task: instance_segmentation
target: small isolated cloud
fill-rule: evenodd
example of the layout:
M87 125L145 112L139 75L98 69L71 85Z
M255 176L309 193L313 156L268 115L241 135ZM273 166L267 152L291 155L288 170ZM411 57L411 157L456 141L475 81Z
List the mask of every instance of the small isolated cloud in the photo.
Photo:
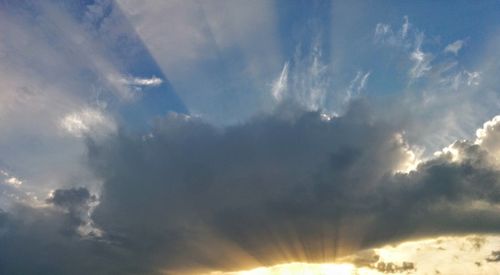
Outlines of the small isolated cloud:
M137 77L131 76L124 76L120 74L115 73L107 75L107 79L108 81L119 95L119 98L126 101L131 102L141 97L141 93L140 92L147 88L160 86L164 81L164 80L155 76L148 78Z
M154 76L150 78L148 78L130 77L126 78L122 78L121 81L125 84L133 86L138 86L153 87L161 85L164 81L160 78Z
M457 55L459 51L463 48L464 44L464 41L462 40L458 40L452 43L447 45L444 50L445 53L451 53L455 55Z

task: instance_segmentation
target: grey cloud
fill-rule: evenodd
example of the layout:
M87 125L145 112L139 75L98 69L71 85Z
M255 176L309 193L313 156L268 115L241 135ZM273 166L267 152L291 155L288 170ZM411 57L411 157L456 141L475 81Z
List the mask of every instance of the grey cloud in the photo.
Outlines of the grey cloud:
M394 138L397 129L373 117L367 106L357 102L345 116L335 118L329 122L321 120L318 113L304 113L292 119L275 116L258 118L248 123L223 129L215 128L195 119L171 116L161 121L149 140L122 134L108 146L90 146L90 159L95 170L105 180L102 201L94 213L95 222L107 232L123 234L143 256L154 250L149 259L173 268L191 266L225 268L277 263L290 260L322 261L387 242L433 235L497 230L500 223L494 210L470 208L470 204L479 200L493 205L499 201L498 173L483 160L488 153L475 144L465 142L452 145L464 155L460 162L453 162L447 154L423 163L411 174L394 174L400 163L407 159L406 147Z
M358 267L363 267L372 269L384 273L397 273L399 274L403 272L407 274L414 273L417 269L415 263L406 261L400 263L383 261L379 255L374 250L370 249L368 250L363 250L351 256L344 258L344 260L350 262Z
M500 251L492 251L490 255L486 259L487 262L500 262Z
M95 227L90 217L93 206L97 203L97 199L95 195L91 195L89 191L85 188L81 187L80 188L64 189L59 189L54 191L49 198L45 199L47 203L52 204L66 213L67 218L67 223L64 225L63 232L69 234L77 234L84 237L101 237L102 233L99 229Z
M371 267L375 266L378 261L379 263L380 257L374 250L370 249L368 250L363 250L345 258L345 261L350 262L357 266L358 267Z
M0 230L4 228L6 226L7 222L7 213L0 209Z
M440 155L420 164L416 170L407 174L394 173L408 157L408 146L397 137L398 129L374 115L363 101L354 102L346 114L328 121L322 119L320 113L283 109L275 115L258 117L244 124L223 128L216 128L196 118L172 114L160 120L150 135L140 136L122 131L106 143L88 142L88 164L104 182L98 205L92 215L92 222L105 233L101 238L81 239L76 236L60 236L54 228L65 225L68 215L52 210L29 210L39 219L40 212L49 211L55 222L43 220L51 230L49 235L60 247L51 254L66 250L71 253L85 255L94 250L100 257L85 259L85 267L50 263L58 268L53 274L78 274L90 270L102 270L102 274L117 272L121 274L153 274L169 271L176 275L179 270L198 272L217 269L230 270L295 261L326 262L381 244L429 236L478 232L498 232L500 221L495 207L500 201L499 172L489 161L487 149L468 141L456 142ZM55 191L51 203L68 208L85 205L92 196L84 189ZM18 235L17 231L8 231L1 240L14 242L14 253L0 247L0 255L22 253L24 237L38 243L50 242L37 231L44 228L30 227L26 235ZM103 262L112 263L112 267L103 267ZM7 267L14 270L15 260Z
M53 193L45 202L53 204L58 207L59 207L68 212L78 225L84 222L80 218L82 212L86 212L89 208L89 204L95 201L96 197L94 195L90 195L89 191L87 189L80 187L81 188L65 189L59 189L54 191Z
M71 211L72 209L79 208L95 200L95 196L91 195L87 189L80 187L81 188L65 189L59 189L54 191L53 193L46 201L55 205Z
M414 263L410 262L404 262L400 265L390 262L380 262L376 265L376 269L380 272L387 273L396 273L407 272L407 274L412 273L416 271Z
M19 205L4 215L0 211L0 260L0 274L18 275L29 274L51 275L58 274L123 274L120 270L128 270L128 274L147 274L146 269L139 269L131 262L127 262L132 258L126 253L130 253L114 246L109 242L81 238L73 234L67 234L64 229L70 224L71 217L49 208L35 208Z

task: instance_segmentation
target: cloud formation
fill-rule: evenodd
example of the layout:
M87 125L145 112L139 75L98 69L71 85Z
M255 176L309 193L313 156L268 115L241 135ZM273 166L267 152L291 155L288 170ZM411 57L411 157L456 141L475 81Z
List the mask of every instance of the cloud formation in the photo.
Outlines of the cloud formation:
M467 39L466 49L462 40L421 31L409 19L417 16L384 17L386 9L359 2L302 2L289 10L269 1L236 2L164 1L45 1L2 1L0 5L0 77L0 235L0 274L147 274L230 270L293 261L328 262L378 245L441 235L492 232L499 230L500 119L496 116L474 134L470 129L498 110L497 82L497 41L490 42L487 61L478 62L471 51L479 39ZM148 120L169 110L183 111L176 98L165 96L175 86L197 116L174 114L159 118L151 131ZM434 137L427 151L446 146L433 156L415 151L415 147ZM412 269L400 261L387 260L379 270ZM146 132L129 132L135 126ZM366 96L371 104L357 98Z
M31 269L46 267L56 273L84 274L90 270L112 270L121 274L156 273L168 270L195 270L240 269L291 261L322 262L382 244L415 238L447 234L460 234L474 232L497 232L499 227L500 173L491 154L496 146L486 141L498 134L497 119L488 122L479 133L479 142L457 141L429 160L421 162L415 170L407 173L397 173L413 155L396 128L388 122L376 117L364 101L353 102L345 115L326 120L317 112L300 111L285 105L276 114L256 118L244 124L219 129L198 119L182 115L172 114L159 121L151 134L145 137L120 132L106 142L88 142L88 163L103 182L103 191L90 217L90 204L97 199L85 189L56 190L47 201L57 208L34 209L19 207L14 214L5 214L0 242L0 258L11 257L24 252L26 242L30 242L35 252L49 242L55 242L55 250L44 250L49 255L65 252L66 259L95 251L101 260L91 257L82 264L61 265L48 259L30 262ZM87 222L103 234L78 235L70 234ZM6 261L2 271L27 270L20 261ZM112 263L111 267L102 268L104 263Z

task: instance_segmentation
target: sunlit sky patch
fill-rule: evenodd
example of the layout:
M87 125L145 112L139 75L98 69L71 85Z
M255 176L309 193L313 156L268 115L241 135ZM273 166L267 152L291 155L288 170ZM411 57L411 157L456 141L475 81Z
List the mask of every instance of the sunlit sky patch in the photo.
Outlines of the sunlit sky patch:
M499 236L483 235L471 235L460 237L444 237L408 242L361 252L357 255L341 259L335 263L289 263L268 267L262 267L250 270L230 272L212 272L206 274L215 275L279 275L283 274L298 275L320 275L337 274L341 275L364 274L368 275L373 274L478 274L496 274L498 270L498 253L492 253L500 246L500 240Z
M459 1L227 0L45 0L2 0L0 10L0 274L385 274L500 274L500 160L500 53L500 1Z

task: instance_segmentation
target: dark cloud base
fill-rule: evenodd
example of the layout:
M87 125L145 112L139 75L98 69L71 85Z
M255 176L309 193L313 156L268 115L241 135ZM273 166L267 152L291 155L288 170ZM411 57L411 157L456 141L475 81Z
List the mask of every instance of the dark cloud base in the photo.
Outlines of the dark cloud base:
M499 174L486 147L466 141L458 142L450 146L461 158L457 160L448 152L420 164L416 170L409 173L395 173L410 157L409 150L398 134L399 130L386 121L376 118L363 101L352 103L345 115L327 121L318 112L304 112L285 107L274 114L255 118L247 123L220 129L193 118L172 114L160 120L151 134L143 136L122 132L104 142L88 141L88 163L98 177L104 181L102 192L97 199L85 189L56 190L47 201L54 207L36 208L20 205L8 212L0 212L0 274L157 274L171 270L233 270L293 261L324 262L381 244L416 238L442 235L500 231L500 217L496 208L480 206L498 204L500 197ZM103 234L78 234L76 229L85 224L98 228ZM85 216L98 198L99 202L89 218Z

